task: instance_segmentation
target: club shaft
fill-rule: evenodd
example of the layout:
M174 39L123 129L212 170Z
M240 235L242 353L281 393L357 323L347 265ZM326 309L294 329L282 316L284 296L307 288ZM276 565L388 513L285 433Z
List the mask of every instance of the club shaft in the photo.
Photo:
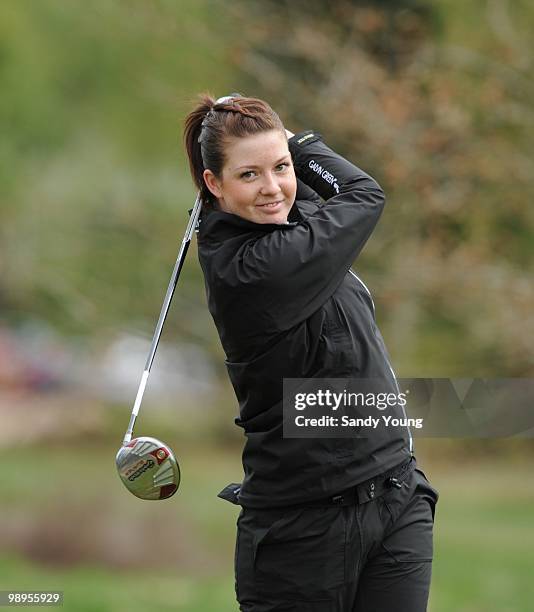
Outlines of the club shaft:
M197 226L201 207L200 192L197 196L179 252L171 277L154 334L150 350L140 382L137 393L129 424L122 444L125 445L131 441L135 423L140 407L151 368L174 293L179 277L189 246L194 231Z

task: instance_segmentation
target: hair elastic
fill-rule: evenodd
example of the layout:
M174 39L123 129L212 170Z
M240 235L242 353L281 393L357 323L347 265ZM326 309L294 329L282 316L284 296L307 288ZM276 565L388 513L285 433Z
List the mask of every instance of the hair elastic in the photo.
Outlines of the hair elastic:
M232 94L218 98L214 103L211 109L208 111L201 124L201 129L200 134L197 141L201 144L203 137L203 133L205 126L206 128L208 118L212 116L215 111L213 106L220 104L228 103L236 98L243 97L241 93L232 93Z

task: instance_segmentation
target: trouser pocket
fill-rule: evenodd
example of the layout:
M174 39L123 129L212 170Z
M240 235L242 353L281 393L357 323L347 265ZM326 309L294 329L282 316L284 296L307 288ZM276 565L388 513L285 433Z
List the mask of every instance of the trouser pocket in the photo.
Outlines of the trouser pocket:
M380 546L387 554L389 559L396 563L407 562L431 562L433 557L433 528L435 507L439 493L430 485L422 472L416 468L404 483L402 488L393 490L384 495L381 501L385 510L383 516L383 538Z
M240 599L246 599L247 594L263 594L268 597L275 596L283 600L328 600L334 590L342 586L345 579L345 519L342 507L319 507L272 511L245 509L238 522L238 551L236 563L236 579Z
M427 500L430 505L432 513L432 519L434 522L435 514L435 510L439 497L439 493L430 483L424 472L419 468L415 469L417 480L416 487L422 492L424 496Z

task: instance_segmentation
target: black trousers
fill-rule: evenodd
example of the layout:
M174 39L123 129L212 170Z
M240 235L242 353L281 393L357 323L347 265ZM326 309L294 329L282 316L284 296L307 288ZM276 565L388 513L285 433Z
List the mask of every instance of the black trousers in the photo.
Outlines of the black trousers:
M235 557L236 596L242 612L424 612L427 608L431 577L434 514L439 495L412 458L409 462L328 499L301 506L265 509L242 508L238 518Z

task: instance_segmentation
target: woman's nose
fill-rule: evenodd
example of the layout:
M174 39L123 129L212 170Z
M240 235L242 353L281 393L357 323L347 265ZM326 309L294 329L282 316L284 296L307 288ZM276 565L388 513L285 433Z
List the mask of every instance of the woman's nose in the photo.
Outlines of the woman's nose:
M265 175L264 174L264 178L262 182L261 191L264 194L277 194L281 191L280 186L277 176L269 173Z

